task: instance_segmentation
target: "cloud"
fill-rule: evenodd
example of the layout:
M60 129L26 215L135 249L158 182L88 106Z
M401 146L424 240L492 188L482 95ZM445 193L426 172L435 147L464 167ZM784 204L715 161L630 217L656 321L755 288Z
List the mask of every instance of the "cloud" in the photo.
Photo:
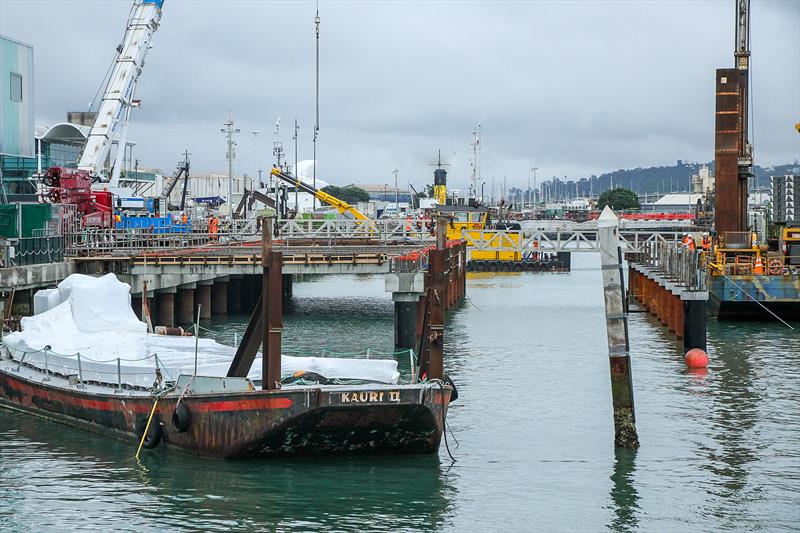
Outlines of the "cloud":
M673 163L677 159L705 161L713 158L714 69L733 65L734 11L732 2L399 2L321 2L319 175L335 184L393 182L392 170L399 168L401 181L429 183L438 148L448 162L451 182L464 187L470 174L471 132L479 121L483 128L482 173L485 179L508 177L509 185L526 183L531 166L539 167L539 176L580 177L612 169ZM136 94L144 103L134 114L130 133L142 164L171 170L185 148L191 150L194 170L225 169L223 137L219 130L230 109L240 129L237 170L254 173L253 129L263 132L257 139L262 166L270 166L275 118L283 118L280 136L289 159L293 159L293 118L300 120L299 159L311 158L314 115L314 2L198 1L168 0ZM84 109L95 93L122 34L131 2L3 0L0 4L0 33L35 45L38 123L62 120L67 110ZM800 117L800 2L790 1L754 1L752 11L753 84L756 157L759 164L780 163L799 157L800 145L793 125Z

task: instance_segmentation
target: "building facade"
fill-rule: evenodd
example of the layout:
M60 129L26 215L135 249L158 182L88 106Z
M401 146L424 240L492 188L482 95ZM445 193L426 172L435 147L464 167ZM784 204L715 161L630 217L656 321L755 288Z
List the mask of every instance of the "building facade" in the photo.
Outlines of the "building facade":
M27 179L29 175L28 168L33 164L35 151L34 128L34 81L33 48L29 45L0 35L0 169L3 185L2 196L8 201L26 200L32 193L35 197L35 189Z

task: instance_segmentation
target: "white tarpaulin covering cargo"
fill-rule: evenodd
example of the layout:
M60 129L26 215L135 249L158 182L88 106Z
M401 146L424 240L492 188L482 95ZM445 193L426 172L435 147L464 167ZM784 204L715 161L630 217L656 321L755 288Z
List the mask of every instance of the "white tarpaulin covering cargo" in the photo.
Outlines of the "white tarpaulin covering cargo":
M74 273L38 299L45 312L21 319L22 331L5 336L4 343L16 360L24 358L25 362L62 375L81 374L83 380L114 384L120 381L126 385L151 386L155 379L157 366L165 379L176 379L179 374L192 374L194 370L195 338L156 335L147 333L145 324L138 319L131 308L130 287L111 274L96 278ZM396 384L399 377L396 360L313 357L294 357L282 355L281 376L286 377L300 371L313 372L331 379L356 379ZM198 375L225 376L236 349L201 337L198 350ZM249 378L261 379L260 355L253 364Z

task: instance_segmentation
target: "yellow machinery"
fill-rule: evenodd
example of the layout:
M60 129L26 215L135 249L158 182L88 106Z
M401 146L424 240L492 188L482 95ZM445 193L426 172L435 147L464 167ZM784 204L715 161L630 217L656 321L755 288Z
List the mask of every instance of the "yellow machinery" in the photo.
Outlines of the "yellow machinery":
M446 185L434 185L433 194L434 198L440 206L445 205L447 192L446 191Z
M441 151L439 151L439 155L437 167L434 171L434 179L433 196L439 206L445 206L447 197L446 178L446 170L442 167L444 166L441 161Z
M783 260L777 259L779 266L775 264L776 258L768 256L768 245L757 241L757 234L749 232L726 232L719 237L716 245L713 250L713 260L708 261L709 273L713 276L731 275L735 276L744 275L763 275L783 271Z
M784 257L786 264L796 266L800 266L800 227L786 227L782 229L780 240L780 249Z
M522 238L522 230L501 230L489 228L489 214L487 208L482 206L477 207L450 205L441 205L436 208L437 214L450 218L447 231L447 240L454 240L466 239L469 250L470 260L479 261L522 261L522 255L517 249ZM480 242L483 249L475 250L476 242Z
M271 174L284 181L296 187L302 191L313 195L319 200L330 205L335 208L343 215L348 214L357 220L366 221L370 219L350 204L312 186L289 174L285 173L277 168L273 168Z
M729 275L781 275L784 270L784 265L791 266L800 266L800 227L786 227L781 230L778 252L769 252L767 244L757 243L755 235L748 232L726 232L714 249L713 260L708 263L710 274L714 276Z

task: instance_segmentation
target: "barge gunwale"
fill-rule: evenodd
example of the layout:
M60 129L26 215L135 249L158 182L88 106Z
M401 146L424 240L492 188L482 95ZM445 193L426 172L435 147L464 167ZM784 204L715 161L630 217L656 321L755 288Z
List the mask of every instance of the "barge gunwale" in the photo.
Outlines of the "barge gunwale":
M227 458L271 456L379 453L435 453L439 446L451 390L448 385L435 381L410 385L350 385L288 386L277 391L213 392L186 395L182 400L197 419L188 432L178 432L170 423L180 392L174 388L160 397L156 416L163 442L167 448L197 456ZM148 415L156 396L137 391L107 392L111 388L87 384L83 390L66 381L22 366L17 372L14 361L4 360L0 365L0 406L82 429L127 440L135 439L137 425ZM42 376L51 382L36 380ZM319 451L313 447L320 442Z

